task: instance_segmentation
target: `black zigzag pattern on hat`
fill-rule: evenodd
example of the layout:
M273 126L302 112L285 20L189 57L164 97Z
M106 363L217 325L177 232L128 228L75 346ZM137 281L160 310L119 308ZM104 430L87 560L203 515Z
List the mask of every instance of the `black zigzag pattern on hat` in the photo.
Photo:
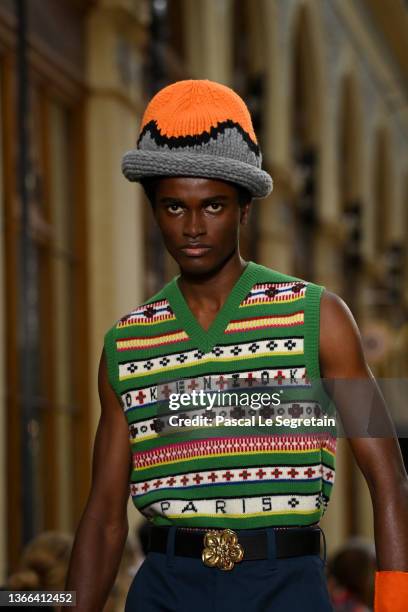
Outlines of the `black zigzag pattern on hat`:
M176 137L176 136L169 137L162 135L154 119L145 125L137 141L137 147L144 136L148 131L157 145L162 146L167 145L170 149L177 148L190 147L207 143L212 139L216 140L219 134L224 133L226 129L230 129L235 128L241 135L243 139L247 144L250 149L259 157L260 151L259 146L253 142L247 132L243 129L241 125L231 120L226 120L222 122L218 122L216 127L211 127L209 131L205 131L200 134Z

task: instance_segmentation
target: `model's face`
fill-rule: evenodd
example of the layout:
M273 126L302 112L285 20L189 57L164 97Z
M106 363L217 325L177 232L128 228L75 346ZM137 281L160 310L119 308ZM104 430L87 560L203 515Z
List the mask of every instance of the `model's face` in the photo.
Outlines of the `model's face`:
M247 222L250 204L239 205L237 188L223 181L201 178L161 178L157 183L154 212L155 217L161 231L166 247L184 272L202 274L214 270L231 257L238 250L239 232L240 225Z

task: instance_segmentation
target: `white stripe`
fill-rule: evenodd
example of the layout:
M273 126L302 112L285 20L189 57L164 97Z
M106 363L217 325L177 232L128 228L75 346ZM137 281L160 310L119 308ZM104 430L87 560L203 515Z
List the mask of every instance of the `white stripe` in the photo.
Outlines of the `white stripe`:
M159 515L170 518L177 516L187 518L198 516L211 516L244 518L253 514L269 515L278 514L295 514L318 511L318 506L321 494L303 495L264 495L248 498L221 498L210 500L203 499L197 500L178 500L170 499L157 502L143 508L143 513L148 516L154 516Z
M177 368L214 362L231 361L246 359L287 355L302 355L304 351L304 338L291 338L275 338L228 345L217 345L208 353L199 358L197 356L202 354L199 350L195 349L178 353L164 355L147 359L130 361L119 365L119 379L122 380L153 375L159 371L163 373Z
M150 479L135 483L131 483L130 490L132 496L138 496L158 490L169 489L173 490L179 488L183 489L202 486L206 485L206 490L213 485L214 492L218 484L245 483L251 483L292 481L314 481L320 479L331 485L334 481L335 470L320 464L298 466L255 466L235 468L225 468L216 470L196 471L175 475L171 475ZM308 477L308 470L312 470L314 474Z

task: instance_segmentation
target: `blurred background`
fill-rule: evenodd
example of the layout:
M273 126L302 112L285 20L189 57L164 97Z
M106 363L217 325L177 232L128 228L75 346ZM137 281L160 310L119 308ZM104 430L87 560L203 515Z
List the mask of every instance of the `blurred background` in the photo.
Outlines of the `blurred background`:
M3 581L18 565L23 547L37 534L49 530L74 533L89 491L92 444L99 415L96 374L105 332L116 320L158 290L176 271L161 243L139 186L125 181L120 168L122 153L135 146L142 112L149 98L164 85L183 78L210 78L235 88L248 103L263 153L265 167L274 178L274 191L268 199L254 203L250 225L243 237L243 256L275 269L322 284L345 299L360 326L369 364L378 377L405 378L408 370L407 280L408 180L408 2L399 0L88 0L0 0L0 328L0 576ZM330 554L351 538L374 539L369 492L344 439L338 441L336 484L323 524ZM132 527L140 518L132 506L129 516ZM400 442L406 457L405 439Z

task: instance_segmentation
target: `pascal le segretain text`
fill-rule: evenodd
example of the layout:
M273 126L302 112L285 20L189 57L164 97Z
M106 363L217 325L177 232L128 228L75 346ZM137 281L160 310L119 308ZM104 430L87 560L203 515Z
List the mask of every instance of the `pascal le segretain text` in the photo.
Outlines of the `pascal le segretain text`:
M169 417L169 425L175 427L201 427L224 426L228 427L232 426L245 427L251 426L262 427L269 427L273 426L294 428L303 427L326 427L335 426L336 422L334 418L324 416L323 418L312 417L308 418L285 418L280 416L265 418L261 414L240 418L232 418L219 415L212 417L201 415L196 415L190 418L175 414Z

